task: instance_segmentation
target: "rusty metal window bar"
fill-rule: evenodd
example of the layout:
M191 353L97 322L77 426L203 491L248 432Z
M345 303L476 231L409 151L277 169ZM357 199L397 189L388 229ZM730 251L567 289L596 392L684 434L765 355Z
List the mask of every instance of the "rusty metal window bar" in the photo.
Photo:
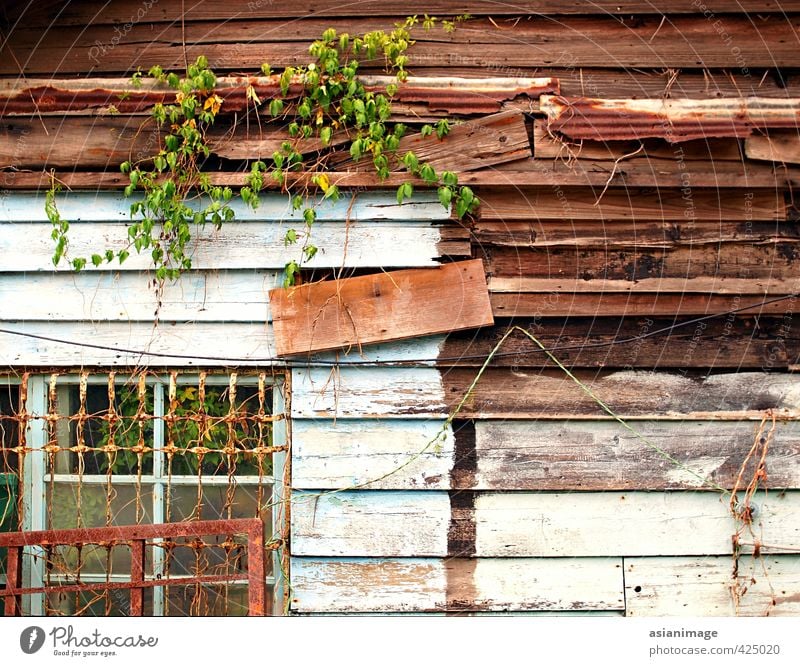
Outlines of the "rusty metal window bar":
M214 519L262 518L265 526L265 541L270 552L267 580L272 612L281 612L286 554L281 546L285 531L284 474L287 447L281 376L259 374L173 373L141 373L132 377L112 372L103 374L27 374L4 382L8 399L0 403L0 428L4 468L22 477L17 505L22 530L85 528ZM28 548L23 558L23 580L28 587L68 583L76 577L86 583L124 580L128 554L123 548L99 547L80 549L69 547L57 549ZM150 576L167 576L179 583L181 576L197 575L201 558L206 568L223 565L209 544L200 557L198 548L155 541L149 554ZM35 594L25 598L24 614L125 614L117 598L84 598ZM145 614L196 614L200 607L190 586L153 587L145 603ZM246 586L233 584L225 588L222 602L212 589L205 607L208 614L246 613Z

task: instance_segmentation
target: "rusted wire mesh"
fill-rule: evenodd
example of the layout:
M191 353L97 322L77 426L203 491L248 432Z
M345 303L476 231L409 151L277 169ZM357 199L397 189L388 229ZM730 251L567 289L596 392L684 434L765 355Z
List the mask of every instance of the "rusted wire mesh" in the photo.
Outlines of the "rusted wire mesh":
M0 383L0 449L3 473L43 489L44 501L37 503L25 483L16 485L23 492L7 492L5 513L14 515L19 525L33 525L46 530L257 517L263 520L267 551L280 549L285 526L282 503L274 491L282 475L273 461L289 447L276 426L284 419L274 377L262 373L255 375L196 373L189 375L173 371L166 374L142 372L130 377L115 373L48 374L35 388L32 374L23 374L14 382ZM242 548L227 537L156 539L147 544L148 577L175 579L174 586L145 589L144 614L228 615L246 612L247 587L234 581L211 585L193 583L188 576L228 575L242 570ZM113 589L96 592L60 592L56 586L84 582L119 581L130 572L130 547L110 543L54 546L27 553L29 570L39 573L43 583L55 591L44 595L42 612L55 615L126 614L124 595ZM33 403L44 406L38 412L28 409ZM273 581L281 573L270 569Z

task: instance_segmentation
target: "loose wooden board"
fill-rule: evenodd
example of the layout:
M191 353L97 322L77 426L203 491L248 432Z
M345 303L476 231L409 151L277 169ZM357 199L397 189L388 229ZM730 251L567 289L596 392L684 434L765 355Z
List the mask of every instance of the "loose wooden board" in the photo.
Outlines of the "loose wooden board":
M436 269L405 270L311 284L269 291L278 355L286 356L340 348L348 349L366 344L480 327L494 324L481 259L443 265Z
M788 130L783 132L779 131L770 132L768 136L753 136L745 139L745 153L747 157L754 159L793 164L800 164L800 136L796 130Z

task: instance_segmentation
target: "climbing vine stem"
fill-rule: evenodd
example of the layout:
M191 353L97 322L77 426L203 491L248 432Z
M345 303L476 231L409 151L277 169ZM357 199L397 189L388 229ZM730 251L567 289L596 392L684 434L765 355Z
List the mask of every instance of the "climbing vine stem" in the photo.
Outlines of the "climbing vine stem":
M269 185L287 193L293 215L302 220L301 228L288 228L283 239L286 246L299 245L299 253L287 252L285 275L287 284L293 284L302 266L319 252L311 236L319 202L339 200L339 188L328 176L335 148L349 147L350 158L359 164L370 164L379 180L385 180L393 170L402 170L436 190L440 203L461 218L476 209L480 202L469 187L459 185L456 172L436 169L411 150L403 151L401 141L408 129L403 123L390 122L393 98L407 78L408 50L414 43L411 33L415 28L434 29L438 18L411 16L390 31L376 30L356 37L330 28L308 47L311 61L304 66L291 66L274 75L269 64L262 65L262 74L276 84L274 97L262 101L251 84L245 94L257 113L264 111L285 129L285 139L268 159L251 162L239 190L215 185L204 167L212 152L207 135L225 104L217 89L217 77L203 55L188 67L184 77L154 65L146 75L175 92L173 102L156 104L150 112L163 138L156 154L121 164L121 171L128 176L125 197L137 196L130 206L131 220L123 246L98 251L88 256L68 259L75 270L115 261L123 263L133 252L150 254L154 271L154 285L161 286L192 267L190 242L196 230L210 223L217 229L236 216L231 203L238 197L255 210L259 204L259 196ZM46 213L53 225L54 265L68 258L69 222L63 219L56 204L57 185L54 180L45 202ZM367 86L357 77L361 61L381 60L393 78L385 87ZM432 141L444 139L451 129L450 121L444 117L434 125L423 125L420 134ZM397 187L396 200L400 204L412 197L415 189L410 179ZM467 15L441 22L443 29L451 32ZM143 73L137 72L130 83L135 87L142 86ZM307 179L296 175L314 174Z

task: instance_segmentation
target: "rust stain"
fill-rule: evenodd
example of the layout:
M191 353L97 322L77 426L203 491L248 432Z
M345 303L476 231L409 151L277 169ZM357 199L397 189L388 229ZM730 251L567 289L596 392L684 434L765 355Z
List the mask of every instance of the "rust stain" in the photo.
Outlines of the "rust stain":
M602 141L653 138L662 138L671 143L714 137L740 138L750 136L755 129L797 128L800 118L800 99L739 98L703 100L687 99L605 99L543 95L540 99L540 109L547 115L547 129L575 140L585 139Z
M0 116L40 113L76 112L106 109L112 105L120 113L138 113L150 109L153 105L171 100L175 93L172 89L149 83L141 88L132 88L127 81L120 79L99 79L89 83L74 81L41 82L24 88L0 91ZM451 77L410 77L399 89L394 99L403 102L423 102L432 110L464 114L492 113L499 110L501 102L523 95L534 97L547 93L559 92L559 80L550 78L516 79L455 79ZM220 77L216 91L224 100L220 113L242 112L252 107L251 95L253 91L262 101L281 96L279 75L266 77ZM363 77L366 90L383 91L394 79L390 77ZM286 97L295 98L301 95L304 89L300 77L294 77Z

